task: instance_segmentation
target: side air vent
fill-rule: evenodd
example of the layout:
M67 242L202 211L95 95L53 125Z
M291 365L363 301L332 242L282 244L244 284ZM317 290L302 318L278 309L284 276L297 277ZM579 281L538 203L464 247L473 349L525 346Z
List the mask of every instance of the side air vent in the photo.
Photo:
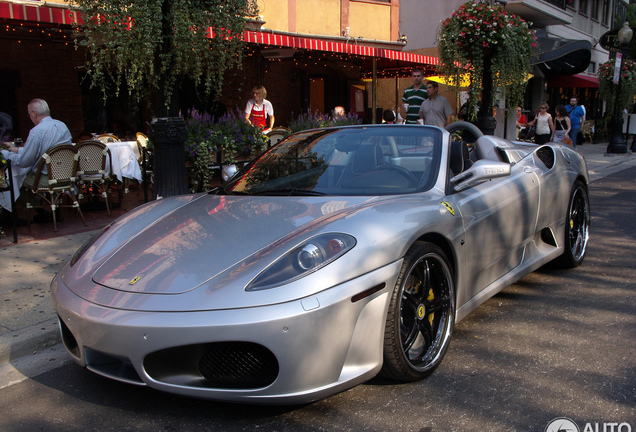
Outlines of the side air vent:
M555 157L554 150L548 146L544 146L536 150L536 155L547 168L550 169L554 166L555 161Z

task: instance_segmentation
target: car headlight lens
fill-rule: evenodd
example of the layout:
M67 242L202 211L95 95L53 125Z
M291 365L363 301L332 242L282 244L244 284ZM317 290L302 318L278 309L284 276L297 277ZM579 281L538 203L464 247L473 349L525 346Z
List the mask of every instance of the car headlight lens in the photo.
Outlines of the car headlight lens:
M353 248L356 243L355 238L349 235L340 233L331 233L317 236L305 242L283 256L257 276L247 287L247 291L253 291L273 288L293 281L303 277L323 267L337 259Z

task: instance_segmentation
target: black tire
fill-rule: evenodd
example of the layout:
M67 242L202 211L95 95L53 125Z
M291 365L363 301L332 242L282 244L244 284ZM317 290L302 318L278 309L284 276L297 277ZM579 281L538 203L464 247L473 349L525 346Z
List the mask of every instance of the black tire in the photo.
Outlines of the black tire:
M428 242L417 242L407 252L391 298L385 327L383 376L402 381L417 381L431 374L441 362L449 346L455 319L455 291L453 275L447 258L440 248Z
M563 268L573 268L579 266L584 260L589 239L590 217L590 211L588 191L584 185L579 181L575 181L571 191L566 214L566 223L564 237L564 252L556 261L557 265Z

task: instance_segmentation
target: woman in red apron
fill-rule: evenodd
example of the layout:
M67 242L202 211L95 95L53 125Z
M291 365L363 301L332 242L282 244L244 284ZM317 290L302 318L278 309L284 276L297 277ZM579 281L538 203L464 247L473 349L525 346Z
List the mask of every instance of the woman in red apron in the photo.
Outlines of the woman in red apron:
M273 128L274 122L274 111L271 102L265 99L267 92L264 86L260 85L253 88L252 91L253 98L248 101L245 110L245 118L247 122L264 130L262 132L267 132Z

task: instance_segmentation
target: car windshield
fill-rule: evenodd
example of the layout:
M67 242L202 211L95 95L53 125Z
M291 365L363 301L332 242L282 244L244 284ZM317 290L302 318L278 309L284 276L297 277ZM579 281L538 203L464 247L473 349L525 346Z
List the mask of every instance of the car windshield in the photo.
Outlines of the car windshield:
M443 134L440 129L423 126L418 127L382 125L378 126L364 126L311 130L293 134L242 170L220 189L220 193L258 195L384 195L420 192L430 189L434 184L439 168Z

